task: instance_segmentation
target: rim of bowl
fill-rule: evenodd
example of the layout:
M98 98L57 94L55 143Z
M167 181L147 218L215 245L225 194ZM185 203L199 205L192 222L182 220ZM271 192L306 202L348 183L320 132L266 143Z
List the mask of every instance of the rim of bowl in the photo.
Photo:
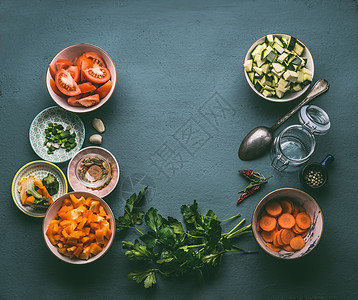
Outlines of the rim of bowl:
M82 265L91 263L96 261L105 255L112 245L115 237L116 230L113 227L111 238L108 243L101 252L91 258L87 260L83 260L79 259L72 260L72 259L68 260L62 259L60 255L56 255L52 249L48 246L46 232L47 228L45 228L45 221L50 210L51 206L50 206L45 215L43 219L42 226L43 235L44 241L46 245L49 250L55 257L61 261L69 264L78 265ZM109 212L105 211L110 214L110 220L114 220L113 221L115 225L115 218L112 210L108 203L100 197L92 193L84 191L73 191L65 194L58 198L54 203L59 200L63 202L65 199L60 200L60 198L64 198L69 196L71 194L86 194L90 197L94 197L96 199L100 199L101 204L105 203L105 206L109 207ZM63 257L67 257L64 254ZM56 214L57 216L58 210Z
M105 51L101 48L93 44L89 43L76 43L78 44L73 44L68 46L64 48L58 52L56 54L52 59L50 63L51 64L53 64L56 57L62 52L71 48L73 48L81 46L86 46L93 47L100 52L102 52L101 51L107 55L110 62L112 63L114 71L114 75L111 73L111 78L113 85L111 90L105 98L101 99L101 101L97 104L87 108L83 107L73 107L73 109L68 107L64 106L61 101L58 101L54 99L50 91L52 91L50 84L50 79L52 78L49 71L49 68L47 68L46 77L46 83L47 89L50 95L50 96L57 105L68 111L76 113L84 113L93 111L99 108L105 104L109 99L112 95L115 89L117 80L117 71L114 63L110 55ZM116 80L112 80L114 76ZM61 99L63 99L62 96Z
M315 247L305 254L306 255L291 258L287 259L287 258L277 256L269 252L267 248L263 248L259 242L256 233L257 230L253 228L252 232L253 230L254 237L257 243L264 252L275 258L285 260L293 260L298 259L303 257L314 250L318 244L322 236L323 231L324 227L324 220L321 208L313 197L307 193L299 189L295 188L279 188L265 195L258 203L255 208L252 218L252 223L253 225L255 216L258 216L259 210L258 212L258 208L261 203L266 198L271 195L280 191L290 190L303 194L316 204L318 208L321 212L322 224L322 228L320 234L320 235L315 246Z
M252 82L250 80L244 67L243 68L245 78L247 82L250 87L256 94L262 98L271 102L281 103L288 102L295 100L301 96L308 90L312 83L311 83L305 87L305 88L298 92L296 96L291 99L286 99L282 98L280 99L276 97L267 97L262 94L255 89ZM292 35L284 33L269 33L259 38L253 43L251 45L245 55L244 60L244 64L248 57L248 56L252 51L254 47L254 45L256 46L260 40L265 38L266 36L270 34L274 35L289 36L293 37L298 41L305 46L305 49L308 53L309 54L307 58L310 58L312 61L312 80L314 77L314 71L315 69L314 64L314 60L312 55L305 43L304 43L299 39Z

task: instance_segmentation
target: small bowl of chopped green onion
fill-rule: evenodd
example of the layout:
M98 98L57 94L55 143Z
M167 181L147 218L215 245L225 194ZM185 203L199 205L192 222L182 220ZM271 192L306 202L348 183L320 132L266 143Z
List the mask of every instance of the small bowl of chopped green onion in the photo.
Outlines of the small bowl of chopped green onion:
M45 160L56 163L64 162L70 160L82 147L85 137L85 128L83 123L79 117L75 114L56 106L47 108L39 113L34 119L30 127L29 136L30 142L33 149L38 156Z
M265 99L272 102L288 102L296 99L305 93L312 82L314 74L314 63L312 55L304 43L291 35L275 33L263 36L254 42L248 50L245 56L243 66L245 78L251 88L256 94Z

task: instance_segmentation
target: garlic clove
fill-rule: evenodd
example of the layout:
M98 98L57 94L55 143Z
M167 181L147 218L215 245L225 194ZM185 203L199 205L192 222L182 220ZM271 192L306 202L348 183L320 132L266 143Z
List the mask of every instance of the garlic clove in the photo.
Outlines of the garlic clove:
M92 122L92 125L96 131L97 130L99 133L103 133L105 131L105 127L103 121L101 119L95 118L94 118Z
M102 136L98 134L93 134L89 139L90 143L94 144L99 145L102 143Z

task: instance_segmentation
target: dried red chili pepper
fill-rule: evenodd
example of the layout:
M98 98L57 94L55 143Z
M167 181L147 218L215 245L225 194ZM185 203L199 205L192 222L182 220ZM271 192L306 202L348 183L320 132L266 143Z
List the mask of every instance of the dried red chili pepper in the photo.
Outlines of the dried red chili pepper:
M242 194L238 200L236 204L238 205L241 202L246 198L252 195L258 190L261 188L261 185L257 185L253 187L247 191Z
M249 179L253 176L254 172L253 170L239 170L239 173L246 178Z
M263 184L267 183L267 180L273 176L266 178L262 175L259 173L252 171L254 170L248 169L250 170L239 170L239 172L243 177L247 178L250 182L248 186L242 190L239 191L239 193L243 193L242 194L238 200L237 203L238 204L248 197L255 193Z

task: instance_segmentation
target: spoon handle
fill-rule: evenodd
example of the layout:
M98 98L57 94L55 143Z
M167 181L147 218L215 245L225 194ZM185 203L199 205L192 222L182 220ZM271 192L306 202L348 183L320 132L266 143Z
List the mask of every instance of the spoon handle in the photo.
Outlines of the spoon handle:
M289 118L298 111L301 107L305 105L319 95L323 93L328 90L329 86L329 82L324 79L322 79L317 81L308 94L305 99L301 102L283 117L274 125L270 128L273 132L276 129Z

